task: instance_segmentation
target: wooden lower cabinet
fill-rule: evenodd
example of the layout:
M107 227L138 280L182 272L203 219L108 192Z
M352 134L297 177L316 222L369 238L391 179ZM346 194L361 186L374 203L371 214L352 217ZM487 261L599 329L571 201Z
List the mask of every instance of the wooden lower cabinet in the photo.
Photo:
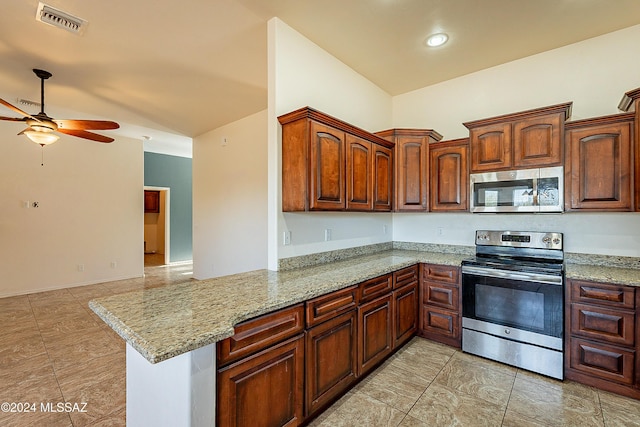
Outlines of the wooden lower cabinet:
M294 426L308 422L333 403L366 374L370 372L415 335L420 328L419 314L421 266L414 265L361 283L320 296L299 304L243 322L235 326L235 334L217 344L217 396L216 421L218 426L260 426L265 427ZM434 280L457 282L459 274L450 267L429 265L425 271Z
M360 359L359 368L359 373L363 374L369 371L390 354L393 348L393 331L392 327L393 317L393 295L389 292L387 295L370 302L361 305L358 309L358 331L359 355Z
M419 317L418 310L419 295L418 280L414 280L416 281L398 289L393 292L394 317L393 326L393 347L398 348L411 339L416 333L418 329L418 321Z
M420 291L420 328L419 335L426 338L459 348L461 348L461 312L460 267L425 264L422 267L422 283Z
M308 330L306 336L306 382L305 415L308 416L323 408L344 391L355 381L358 375L357 340L357 310L352 310L316 326Z
M216 425L221 427L232 426L262 427L283 426L294 426L300 424L303 418L304 350L304 334L295 337L219 370L217 377L217 416Z
M565 344L565 377L594 387L640 399L640 360L637 355L640 350L640 294L634 287L575 280L568 280L566 290L567 309L565 309L567 338Z

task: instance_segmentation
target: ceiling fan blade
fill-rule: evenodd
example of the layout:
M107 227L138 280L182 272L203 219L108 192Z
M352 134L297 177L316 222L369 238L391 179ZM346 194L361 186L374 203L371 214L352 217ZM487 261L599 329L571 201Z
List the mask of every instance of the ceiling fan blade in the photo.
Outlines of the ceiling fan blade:
M10 117L0 116L0 120L11 121L24 121L24 118L20 118Z
M4 100L0 98L0 104L2 104L8 108L27 118L33 119L34 120L40 122L39 118L34 117L15 106Z
M119 128L119 124L115 122L110 121L94 120L54 120L57 124L59 128L70 130L110 130Z
M75 129L70 129L58 128L58 132L82 138L105 143L109 143L115 140L112 138L101 135L83 130Z
M18 133L17 135L21 135L25 133L27 131L29 131L34 130L30 127L27 127L27 128Z

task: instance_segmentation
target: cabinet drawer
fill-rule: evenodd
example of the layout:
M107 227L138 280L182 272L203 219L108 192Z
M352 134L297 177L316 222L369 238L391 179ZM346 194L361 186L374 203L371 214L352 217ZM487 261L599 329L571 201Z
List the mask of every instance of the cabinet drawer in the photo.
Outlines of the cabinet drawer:
M310 327L332 318L342 313L354 308L358 305L358 287L354 286L349 288L344 289L310 300L306 302L306 318L307 326Z
M423 304L433 305L455 311L459 311L459 288L454 286L449 286L435 283L425 282L423 285L424 292L423 293Z
M607 306L612 306L631 309L635 309L634 292L634 288L626 286L605 284L583 281L571 280L571 298L573 302L582 302Z
M414 283L418 281L418 264L410 267L397 271L393 273L393 289L397 289L404 286Z
M428 307L422 307L422 319L421 332L428 334L436 334L444 337L455 338L459 338L460 325L460 321L458 313L447 310L443 310L438 308Z
M451 284L459 284L459 268L457 267L439 265L425 264L423 266L423 280L434 281Z
M266 348L278 342L302 332L304 328L304 307L302 303L288 308L240 323L234 328L235 334L231 337L219 342L217 346L217 361L219 367Z
M373 279L368 280L364 282L359 285L360 297L360 302L365 302L370 301L391 291L393 287L393 282L391 274L387 274Z
M628 385L633 384L633 378L635 355L636 352L604 344L596 343L572 337L571 342L570 368L600 378Z
M630 311L611 309L585 304L571 304L571 333L594 339L630 346L634 345L635 339L635 316L634 312Z

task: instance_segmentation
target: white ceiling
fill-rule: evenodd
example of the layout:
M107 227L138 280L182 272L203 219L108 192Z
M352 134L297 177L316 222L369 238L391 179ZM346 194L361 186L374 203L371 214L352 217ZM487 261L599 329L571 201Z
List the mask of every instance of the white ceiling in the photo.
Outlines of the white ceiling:
M393 96L442 81L640 23L640 0L180 0L50 0L45 3L90 22L82 37L36 21L37 0L3 0L0 30L0 97L10 102L22 98L39 101L39 83L31 68L41 68L54 73L46 86L46 112L54 118L105 118L122 123L124 135L139 138L147 134L157 140L185 140L238 119L267 108L267 21L275 15ZM426 35L441 31L447 32L451 38L446 46L434 49L423 46ZM20 132L20 124L1 122L0 126L13 126ZM0 115L15 116L9 109L2 109ZM29 112L34 107L18 106Z

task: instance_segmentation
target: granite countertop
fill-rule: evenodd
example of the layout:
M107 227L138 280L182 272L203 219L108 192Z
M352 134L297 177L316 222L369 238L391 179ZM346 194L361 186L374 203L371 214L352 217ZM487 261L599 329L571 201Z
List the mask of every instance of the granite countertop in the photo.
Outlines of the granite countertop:
M298 303L418 263L429 263L458 266L469 255L394 249L378 253L315 266L280 272L262 270L121 294L89 301L90 308L127 342L151 363L156 363L221 340L233 335L234 325L242 321Z
M617 267L588 264L575 264L569 263L565 265L565 278L570 279L584 280L602 283L615 284L640 287L640 269L634 268Z

